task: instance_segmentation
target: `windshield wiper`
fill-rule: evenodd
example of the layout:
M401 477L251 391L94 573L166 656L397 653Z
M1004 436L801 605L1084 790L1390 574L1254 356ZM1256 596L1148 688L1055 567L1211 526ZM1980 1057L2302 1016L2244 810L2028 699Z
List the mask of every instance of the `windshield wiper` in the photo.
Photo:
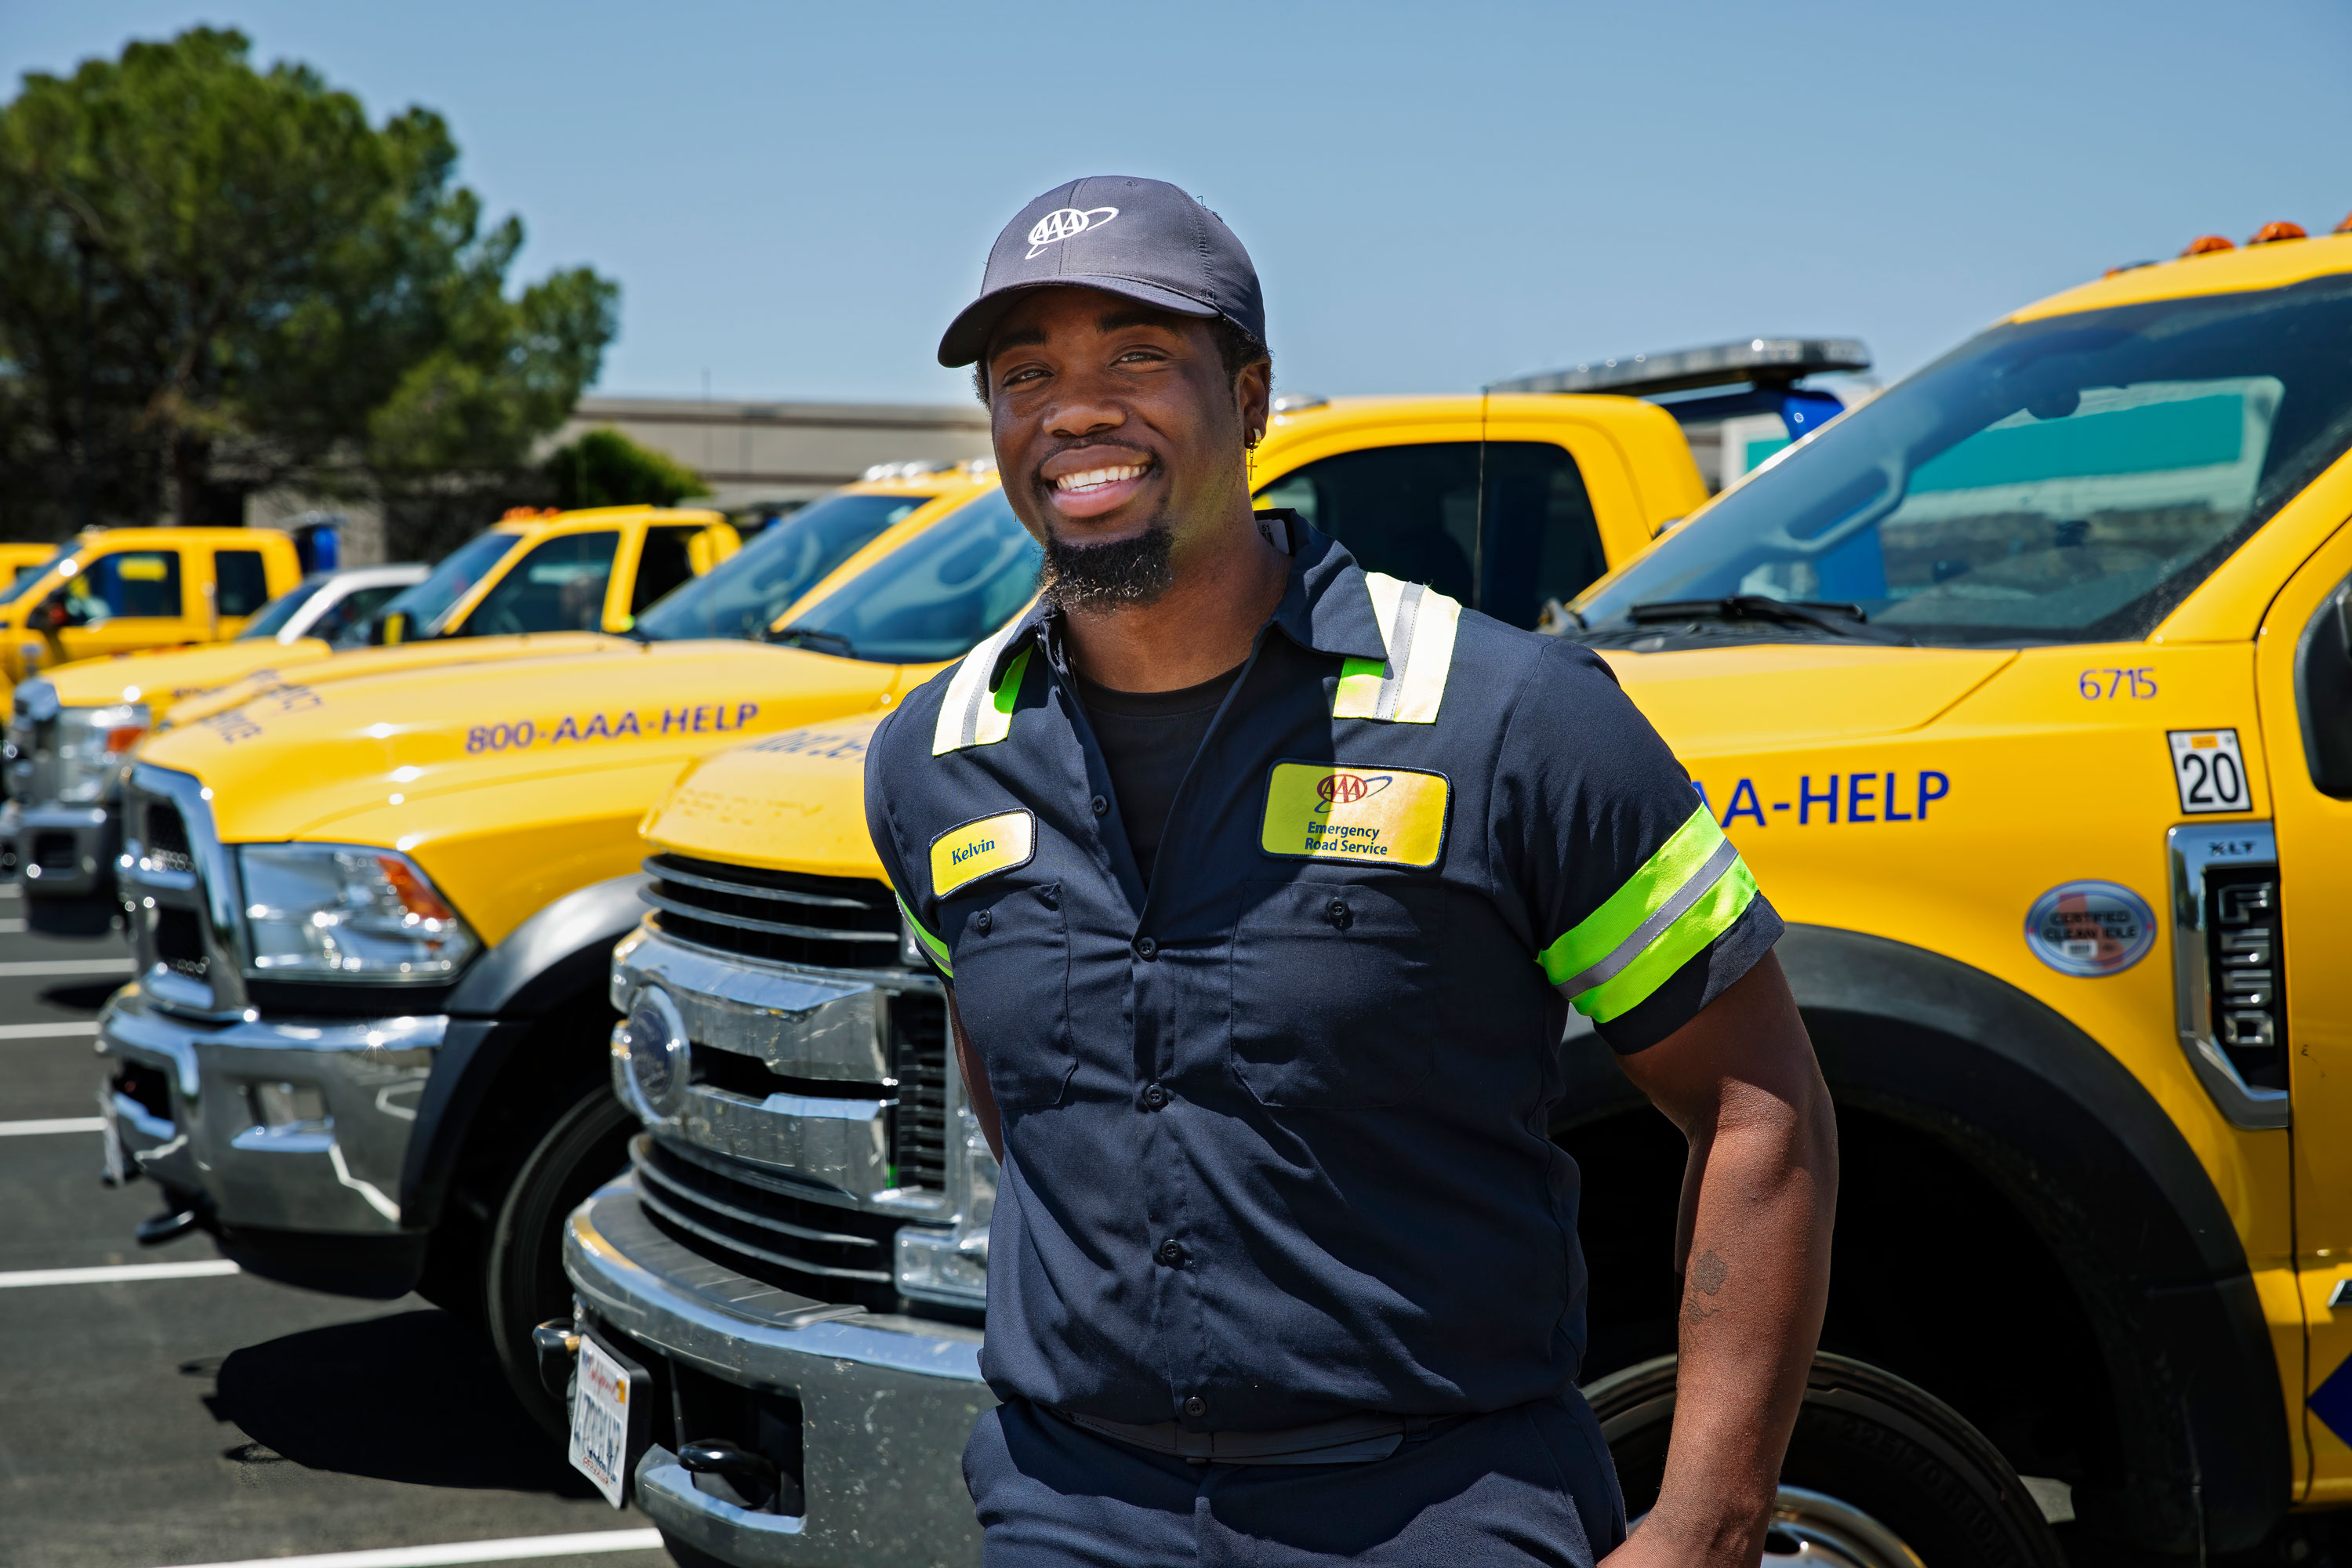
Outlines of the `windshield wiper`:
M1858 604L1782 600L1761 595L1740 594L1715 599L1655 601L1633 605L1627 612L1627 618L1637 625L1691 619L1749 620L1810 627L1841 637L1900 646L1917 646L1914 638L1868 626L1866 612Z
M856 658L853 642L843 635L809 626L795 625L768 633L764 640L793 646L816 647L828 651L835 651L844 658Z

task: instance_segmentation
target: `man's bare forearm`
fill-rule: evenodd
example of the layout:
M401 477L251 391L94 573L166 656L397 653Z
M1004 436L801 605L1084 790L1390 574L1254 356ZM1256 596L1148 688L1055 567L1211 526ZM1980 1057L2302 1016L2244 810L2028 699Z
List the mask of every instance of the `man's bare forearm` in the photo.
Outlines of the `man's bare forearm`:
M1718 1001L1736 1001L1725 1016L1702 1021L1727 1037L1687 1041L1682 1059L1628 1066L1691 1144L1675 1244L1682 1289L1675 1415L1662 1490L1649 1519L1611 1563L1751 1564L1757 1561L1780 1464L1798 1410L1825 1307L1836 1181L1836 1136L1830 1100L1776 964L1769 959Z

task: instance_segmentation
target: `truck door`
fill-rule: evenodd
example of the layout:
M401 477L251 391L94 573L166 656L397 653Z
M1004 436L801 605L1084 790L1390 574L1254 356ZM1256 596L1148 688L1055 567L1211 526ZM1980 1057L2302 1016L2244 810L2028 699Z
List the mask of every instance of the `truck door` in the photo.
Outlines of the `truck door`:
M2292 1090L2297 1268L2308 1331L2306 1434L2313 1456L2312 1502L2352 1500L2352 526L2339 531L2303 565L2271 605L2257 646L2257 681L2274 805L2277 868L2275 922L2251 909L2247 926L2276 937L2276 951L2263 953L2262 937L2232 933L2250 957L2268 956L2281 984L2273 1010L2283 1018ZM2244 1026L2259 1026L2258 1009L2249 1009Z
M60 662L132 651L196 639L204 635L204 617L190 588L189 552L174 547L109 550L84 560L79 571L52 592L47 605L56 624L50 635L58 647Z
M212 575L206 589L211 599L208 640L232 639L271 597L266 558L261 549L250 547L217 547L211 552Z
M1473 440L1386 445L1338 453L1305 464L1261 488L1257 505L1293 508L1313 526L1341 542L1367 570L1420 582L1512 625L1535 628L1552 603L1563 603L1605 571L1608 564L1583 476L1566 447L1541 440Z

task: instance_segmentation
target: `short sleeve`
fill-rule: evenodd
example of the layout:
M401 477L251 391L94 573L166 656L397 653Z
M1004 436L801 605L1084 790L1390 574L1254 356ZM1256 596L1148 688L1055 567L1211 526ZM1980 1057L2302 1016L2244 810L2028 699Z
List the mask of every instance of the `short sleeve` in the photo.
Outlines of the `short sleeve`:
M1524 900L1544 974L1620 1054L1640 1050L1673 1034L1754 965L1779 938L1783 925L1670 749L1590 649L1560 640L1544 647L1514 705L1495 780L1496 866Z
M938 934L937 911L929 894L928 879L910 879L896 829L888 792L895 729L907 710L902 708L877 726L866 752L864 779L864 802L871 842L894 892L901 915L929 960L943 980L953 980L949 949Z

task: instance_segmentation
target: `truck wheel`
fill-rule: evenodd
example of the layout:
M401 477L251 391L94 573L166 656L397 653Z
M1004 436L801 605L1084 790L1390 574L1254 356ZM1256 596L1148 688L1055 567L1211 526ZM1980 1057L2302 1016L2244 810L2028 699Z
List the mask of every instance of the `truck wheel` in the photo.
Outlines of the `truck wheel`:
M514 1394L542 1426L560 1438L569 1433L569 1414L541 1381L530 1330L550 1318L572 1316L573 1293L561 1265L562 1229L572 1209L627 1166L627 1143L638 1129L637 1120L614 1096L608 1084L600 1081L557 1114L521 1162L499 1205L484 1256L483 1304L494 1350Z
M2063 1568L2066 1562L2056 1538L2006 1458L1958 1413L1926 1391L1860 1361L1824 1352L1815 1357L1784 1467L1764 1562L1815 1562L1873 1568ZM1675 1395L1676 1357L1665 1356L1614 1373L1585 1389L1615 1459L1630 1518L1653 1507L1662 1481Z

